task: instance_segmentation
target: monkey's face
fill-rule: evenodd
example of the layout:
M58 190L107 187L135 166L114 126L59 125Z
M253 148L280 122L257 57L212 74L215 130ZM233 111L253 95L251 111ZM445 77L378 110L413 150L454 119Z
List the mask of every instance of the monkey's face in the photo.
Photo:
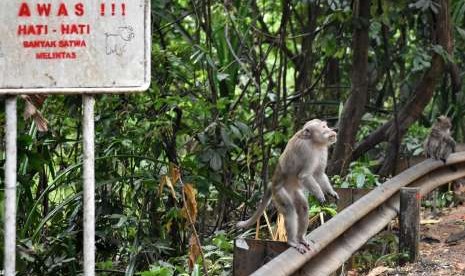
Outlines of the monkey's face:
M325 125L326 129L324 131L325 138L327 139L327 142L329 145L334 144L337 140L337 134L335 130L330 128Z
M315 119L306 123L303 128L299 136L300 139L310 139L314 142L319 144L323 144L330 145L336 142L337 138L337 134L335 130L332 129L327 126L327 122Z
M329 145L334 144L337 140L337 134L335 130L334 129L330 129L328 133L327 131L328 143Z
M436 124L439 128L443 130L447 130L451 128L452 127L451 120L447 117L443 115L442 115L438 117Z

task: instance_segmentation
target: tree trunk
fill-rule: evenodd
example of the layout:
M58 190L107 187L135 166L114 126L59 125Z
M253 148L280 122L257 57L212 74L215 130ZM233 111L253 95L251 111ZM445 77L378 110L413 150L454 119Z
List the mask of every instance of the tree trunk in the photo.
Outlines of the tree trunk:
M306 34L303 39L301 47L301 52L298 61L298 75L296 81L296 94L300 96L296 104L296 113L297 115L295 121L295 130L300 129L307 118L305 117L307 107L306 103L306 99L308 99L308 90L311 86L312 74L315 62L312 49L315 36L314 34L317 27L317 19L319 12L318 4L311 2L305 7L308 18L301 32Z
M334 101L338 101L341 97L341 73L340 62L338 58L331 57L329 58L325 74L325 84L327 99ZM330 114L337 114L339 106L337 105L328 107L322 109Z
M352 89L351 94L344 106L342 114L339 123L338 139L332 157L332 161L329 170L329 174L345 174L352 156L352 151L357 131L362 117L364 113L366 103L368 99L368 82L367 78L368 60L369 36L370 4L372 0L361 0L355 2L353 9L354 20L355 27L353 35L353 54L352 79Z

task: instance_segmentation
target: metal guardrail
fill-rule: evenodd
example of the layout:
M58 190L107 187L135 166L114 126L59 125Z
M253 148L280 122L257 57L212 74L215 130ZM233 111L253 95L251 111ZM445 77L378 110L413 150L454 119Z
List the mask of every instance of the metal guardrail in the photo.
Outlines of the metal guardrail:
M307 239L311 245L312 251L302 255L292 248L287 250L259 269L252 274L256 276L291 275L298 271L305 275L327 275L334 271L370 238L376 234L392 220L396 217L399 209L398 191L404 186L416 186L421 187L421 194L424 195L437 187L454 180L465 177L465 152L453 153L448 159L447 164L430 159L424 161L395 176L351 205L327 222L307 235ZM456 171L452 171L449 166L454 164Z

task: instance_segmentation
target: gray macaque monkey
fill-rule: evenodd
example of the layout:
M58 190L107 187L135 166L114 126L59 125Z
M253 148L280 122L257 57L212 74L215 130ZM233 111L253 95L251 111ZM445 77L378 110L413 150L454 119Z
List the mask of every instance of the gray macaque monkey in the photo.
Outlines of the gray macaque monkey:
M445 163L448 157L451 153L455 151L456 143L454 139L452 138L450 130L452 126L451 121L448 117L444 116L440 116L437 120L433 125L430 133L424 145L425 149L426 156L437 160L441 160Z
M328 147L332 144L336 142L336 132L332 129L328 127L326 122L318 119L313 119L305 124L288 142L284 151L280 157L273 176L271 183L266 187L265 194L254 214L248 220L238 222L236 226L239 228L243 228L253 225L262 214L272 199L279 212L283 214L285 221L285 225L288 239L287 243L298 250L302 254L310 250L309 243L306 241L305 236L308 226L308 202L304 192L305 188L321 202L325 202L325 193L338 199L338 195L333 189L325 172L328 154Z

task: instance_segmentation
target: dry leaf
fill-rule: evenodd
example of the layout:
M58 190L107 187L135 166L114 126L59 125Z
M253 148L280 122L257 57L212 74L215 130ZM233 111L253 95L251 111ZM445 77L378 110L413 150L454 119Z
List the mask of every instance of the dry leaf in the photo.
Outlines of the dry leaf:
M199 246L198 241L193 233L191 236L189 242L189 259L188 263L189 267L189 270L191 273L197 260L201 253L200 248L200 244Z
M175 200L177 200L176 193L174 188L173 183L169 177L167 176L165 176L166 180L166 184L170 189L172 196ZM174 183L176 183L175 181Z
M24 119L28 119L32 117L34 121L36 124L37 128L40 132L44 132L48 131L48 122L43 116L39 110L42 106L44 102L47 97L47 95L22 95L21 98L24 99L26 103L25 108L23 115Z
M381 266L377 267L371 270L367 276L377 276L383 274L385 272L390 270L390 268L384 266Z
M465 270L465 263L457 263L456 266L459 270Z
M428 224L436 224L440 222L440 219L422 219L420 222L421 225Z
M160 197L163 191L164 186L166 182L166 178L163 176L162 176L159 184L158 195Z
M196 196L197 192L195 188L191 184L187 183L188 184L185 184L183 188L185 197L185 205L183 208L182 213L185 218L189 220L191 219L190 223L195 223L197 216L197 207Z
M174 164L170 164L170 176L172 183L176 183L175 184L179 181L180 177L180 172L179 168L175 165Z
M271 224L267 215L266 211L264 211L263 215L265 219L268 230L270 235L273 240L274 240L274 236L271 226Z
M171 230L172 224L173 224L172 220L169 220L164 226L164 227L166 231L166 232L170 232Z
M159 188L158 195L161 196L163 189L165 185L169 187L172 197L176 200L177 200L176 193L174 187L172 183L173 183L170 178L166 175L162 176L159 186Z

